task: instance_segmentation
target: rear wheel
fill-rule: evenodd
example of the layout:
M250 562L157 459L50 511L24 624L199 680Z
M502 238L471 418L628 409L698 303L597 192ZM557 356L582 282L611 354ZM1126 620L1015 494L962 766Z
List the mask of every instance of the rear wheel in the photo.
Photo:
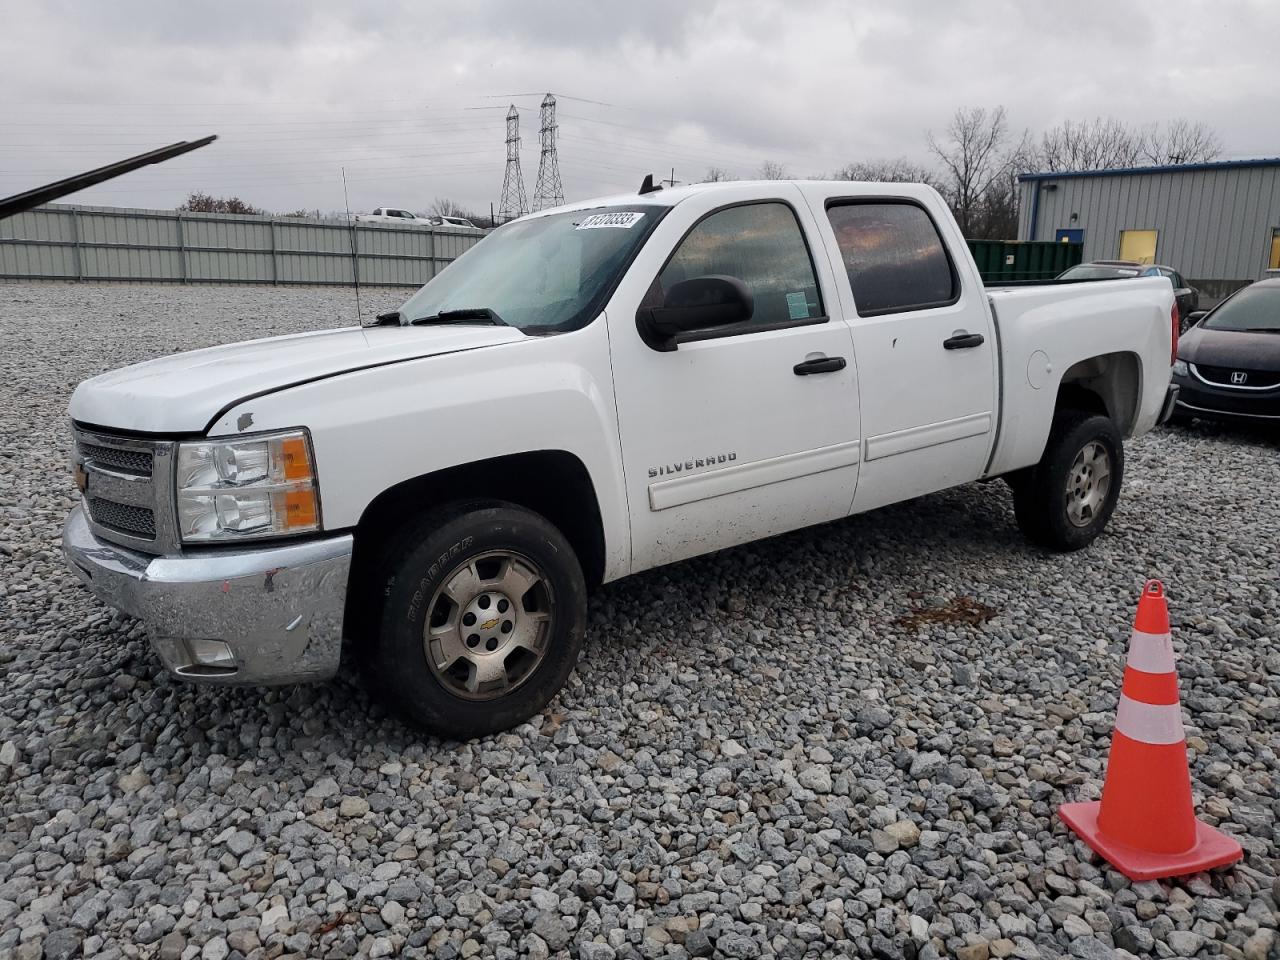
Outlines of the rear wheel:
M456 504L428 516L387 556L380 579L383 587L378 632L364 658L364 672L373 691L410 720L437 733L464 739L508 729L540 711L560 689L577 661L585 628L585 582L575 554L561 533L541 516L511 504Z
M1024 472L1012 483L1016 519L1021 530L1034 543L1056 551L1073 551L1087 546L1102 532L1114 511L1120 490L1123 473L1123 453L1121 437L1109 417L1068 409L1056 415L1046 449L1040 463Z

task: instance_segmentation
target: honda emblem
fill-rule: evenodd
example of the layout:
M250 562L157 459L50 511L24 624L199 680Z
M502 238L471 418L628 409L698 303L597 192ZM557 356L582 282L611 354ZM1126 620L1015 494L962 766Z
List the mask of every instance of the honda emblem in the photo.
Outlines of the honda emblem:
M1247 372L1240 371L1236 371L1231 374L1230 380L1233 385L1243 385L1247 382L1248 376Z

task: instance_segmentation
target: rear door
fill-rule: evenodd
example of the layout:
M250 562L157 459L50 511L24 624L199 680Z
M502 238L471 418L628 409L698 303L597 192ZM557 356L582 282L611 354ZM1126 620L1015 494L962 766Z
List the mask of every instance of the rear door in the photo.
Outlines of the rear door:
M835 184L813 184L804 186L833 256L839 256L837 285L852 332L859 381L863 452L854 509L860 511L967 482L982 475L990 453L997 417L997 349L985 291L952 218L941 214L938 196L926 187L903 185L901 194L886 196L887 186L842 189Z
M781 183L764 199L757 187L724 187L692 195L674 207L657 228L611 302L607 320L632 531L633 569L642 569L847 515L853 495L859 460L857 395L849 328L844 324L829 262L812 234L816 225L794 185ZM665 353L644 343L636 326L636 309L680 281L708 275L728 275L743 281L754 296L754 315L746 324L710 331Z

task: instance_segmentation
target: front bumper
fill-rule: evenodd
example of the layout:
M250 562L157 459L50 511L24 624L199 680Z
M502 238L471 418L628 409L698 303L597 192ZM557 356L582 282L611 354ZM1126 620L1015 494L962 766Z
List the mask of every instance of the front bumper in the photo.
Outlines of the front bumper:
M1280 421L1280 387L1256 390L1249 390L1210 383L1188 376L1175 377L1176 384L1180 389L1176 404L1176 412L1182 416L1228 421L1254 421L1262 423Z
M339 665L344 611L353 541L350 534L300 542L235 550L214 549L175 556L153 556L108 543L93 534L81 506L70 513L63 531L63 551L73 571L99 599L147 624L153 646L169 671L183 679L242 684L275 684L318 680L333 676Z
M1171 383L1167 388L1166 397L1163 403L1159 416L1157 420L1157 424L1164 424L1172 417L1175 410L1180 392L1180 385Z

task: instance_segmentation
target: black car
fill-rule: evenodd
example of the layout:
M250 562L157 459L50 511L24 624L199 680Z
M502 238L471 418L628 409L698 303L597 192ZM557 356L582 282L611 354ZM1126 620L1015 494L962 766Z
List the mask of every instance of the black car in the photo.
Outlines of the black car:
M1267 279L1243 288L1206 314L1194 315L1195 324L1179 339L1178 356L1173 368L1173 383L1179 387L1174 419L1202 418L1280 422L1280 279Z
M1168 266L1124 260L1101 260L1076 265L1069 268L1058 276L1058 280L1085 280L1116 279L1161 276L1169 280L1174 288L1180 319L1185 327L1191 314L1199 308L1199 291L1189 285L1179 272Z

